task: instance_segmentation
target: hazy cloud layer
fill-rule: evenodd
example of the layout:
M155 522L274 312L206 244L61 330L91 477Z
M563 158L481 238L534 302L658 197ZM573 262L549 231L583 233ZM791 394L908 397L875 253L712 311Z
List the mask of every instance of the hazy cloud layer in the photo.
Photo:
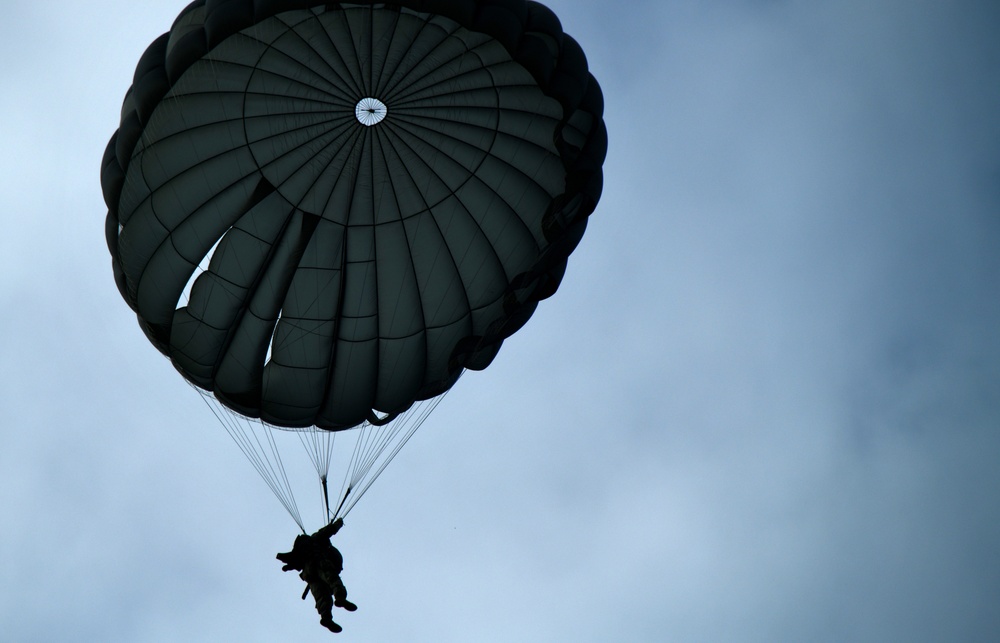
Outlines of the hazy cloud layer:
M352 641L989 641L1000 633L1000 471L1000 43L1000 11L983 3L631 2L561 1L550 4L584 47L606 94L610 146L604 197L561 288L486 372L467 375L359 505L338 540L347 562L344 578L361 609L338 620ZM3 443L0 447L0 555L0 630L13 641L326 640L296 578L282 573L272 554L288 546L296 529L199 399L147 342L115 288L104 240L99 165L138 56L185 4L161 1L139 5L111 2L16 5L0 24L3 199L7 234L0 240Z

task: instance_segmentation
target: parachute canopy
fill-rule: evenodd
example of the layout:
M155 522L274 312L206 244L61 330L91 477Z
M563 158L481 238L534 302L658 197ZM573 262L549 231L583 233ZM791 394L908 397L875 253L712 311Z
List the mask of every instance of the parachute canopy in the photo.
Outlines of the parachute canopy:
M170 31L154 41L142 56L103 161L102 184L108 208L107 237L117 284L151 342L170 359L184 377L238 413L278 426L341 429L390 417L449 389L464 369L485 369L503 342L529 319L539 301L554 293L600 195L606 143L602 96L577 42L563 33L557 17L541 4L519 0L412 0L336 3L301 0L196 0L182 11Z

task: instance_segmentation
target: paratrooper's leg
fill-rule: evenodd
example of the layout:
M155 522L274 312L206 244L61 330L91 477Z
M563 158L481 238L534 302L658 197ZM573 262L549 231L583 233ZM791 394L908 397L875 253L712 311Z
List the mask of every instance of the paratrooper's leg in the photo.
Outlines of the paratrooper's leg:
M334 605L336 606L352 612L357 610L357 606L353 603L347 600L347 590L339 576L331 584L332 592L334 599Z
M332 620L332 610L333 602L331 598L329 587L314 583L310 585L310 590L315 598L316 608L321 618L320 623L329 630L335 633L341 632L343 628Z

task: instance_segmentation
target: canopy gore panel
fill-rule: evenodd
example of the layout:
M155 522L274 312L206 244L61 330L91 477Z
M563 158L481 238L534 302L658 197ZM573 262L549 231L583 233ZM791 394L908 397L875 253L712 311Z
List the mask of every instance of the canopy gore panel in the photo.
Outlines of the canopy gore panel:
M473 0L329 3L267 0L193 1L142 57L103 162L102 182L108 207L107 234L118 286L148 336L187 379L239 413L285 427L349 428L443 393L465 369L485 369L506 339L529 319L539 301L554 293L600 195L606 140L601 92L580 49L545 6L521 0Z

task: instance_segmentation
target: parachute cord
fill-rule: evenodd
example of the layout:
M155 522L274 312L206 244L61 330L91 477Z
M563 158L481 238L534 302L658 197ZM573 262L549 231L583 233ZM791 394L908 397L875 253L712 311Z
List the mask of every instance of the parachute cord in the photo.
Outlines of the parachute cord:
M349 471L354 471L340 504L334 516L343 518L348 514L383 472L417 430L425 421L447 394L447 390L444 394L408 410L403 416L392 423L392 428L373 441L376 446L373 450L356 448ZM384 448L393 443L391 450L387 453L383 453ZM365 442L371 444L371 440L359 438L358 444ZM356 460L362 460L365 464L354 467ZM371 427L365 426L361 431L366 431ZM372 468L378 465L372 474ZM397 438L402 433L402 439Z
M334 516L337 516L351 492L351 488L348 488L341 501L337 508L336 512L334 512Z
M249 418L244 419L246 427L242 427L235 413L225 409L220 413L221 404L210 394L192 385L199 393L206 404L275 496L299 527L305 532L303 522L292 492L277 446L271 433L262 426L269 449L265 449ZM267 450L272 453L268 458Z
M336 432L319 429L295 431L313 466L319 479L323 493L324 509L327 521L332 520L333 516L330 514L329 495L327 482L335 444Z
M327 481L327 477L324 475L320 477L322 488L326 515L327 521L332 520L332 516L330 511L329 500L329 495Z
M415 404L394 420L380 427L366 422L359 429L351 430L357 437L344 469L344 476L336 510L331 512L331 496L328 486L329 472L334 453L334 446L337 433L317 428L295 431L317 474L322 492L322 508L327 521L345 517L372 486L417 430L447 395L447 391L438 397ZM292 487L273 432L264 422L243 416L225 407L208 392L193 385L207 405L281 504L303 532L307 533L293 494ZM264 431L263 439L257 431Z

